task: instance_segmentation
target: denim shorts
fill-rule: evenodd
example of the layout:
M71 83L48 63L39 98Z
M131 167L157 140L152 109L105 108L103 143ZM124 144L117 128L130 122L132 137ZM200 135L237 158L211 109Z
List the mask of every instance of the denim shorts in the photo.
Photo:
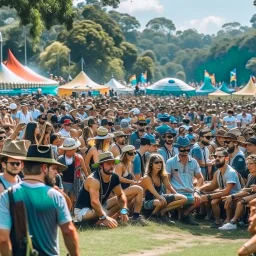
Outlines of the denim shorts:
M194 194L192 193L187 193L179 192L179 194L181 194L187 197L187 201L186 205L189 205L194 204Z
M144 208L147 210L151 210L155 208L154 204L154 200L156 199L152 199L152 200L145 201L144 204ZM164 194L160 196L166 197L165 198L167 202L167 205L174 201L175 201L175 195L173 194Z
M72 183L63 182L63 186L64 190L65 193L70 196L70 195L74 195L74 184Z

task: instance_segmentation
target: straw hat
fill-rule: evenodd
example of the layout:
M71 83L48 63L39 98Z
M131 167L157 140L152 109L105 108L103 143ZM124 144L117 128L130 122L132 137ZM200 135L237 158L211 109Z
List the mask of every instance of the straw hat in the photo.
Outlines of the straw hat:
M0 159L6 157L15 158L13 159L20 160L26 160L27 152L29 147L31 143L29 140L23 140L15 141L17 140L6 139L1 153L0 154Z
M99 162L91 165L93 166L91 167L96 168L100 166L98 165L107 161L114 161L116 165L117 164L121 161L119 160L114 158L114 156L112 152L106 151L108 152L104 152L99 155Z
M115 131L117 132L113 132L114 138L122 137L123 136L127 136L126 133L125 135L123 131Z
M87 139L89 140L96 139L100 140L99 139L101 140L113 138L113 134L111 134L107 131L109 130L101 126L97 129L97 136L95 137Z
M81 144L79 140L76 140L72 138L65 138L64 143L63 141L63 145L62 145L58 148L65 150L72 150L78 148Z

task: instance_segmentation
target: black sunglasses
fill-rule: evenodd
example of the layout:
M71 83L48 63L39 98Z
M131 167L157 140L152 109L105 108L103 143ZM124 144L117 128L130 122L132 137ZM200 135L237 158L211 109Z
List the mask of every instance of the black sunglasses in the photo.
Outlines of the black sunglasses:
M1 136L0 138L0 142L1 141L6 139L6 136Z
M252 135L254 134L252 133L245 133L245 135L253 136Z
M136 150L135 152L127 152L127 155L131 156L135 156L137 154Z
M172 135L168 135L167 137L166 135L166 138L171 139L173 139L173 136Z
M6 162L8 163L12 166L14 167L15 166L19 167L21 163L19 162Z
M188 149L179 149L180 152L190 152L190 148Z
M66 126L71 126L71 124L63 124Z
M145 123L139 123L139 126L147 126L147 124Z
M214 159L221 158L225 157L226 156L222 156L212 155Z
M212 136L202 136L208 140L212 139Z
M224 144L229 144L233 141L224 141Z
M114 126L114 123L110 122L108 122L107 125L110 126Z
M163 164L163 161L155 161L152 163L157 164L161 164L159 163Z

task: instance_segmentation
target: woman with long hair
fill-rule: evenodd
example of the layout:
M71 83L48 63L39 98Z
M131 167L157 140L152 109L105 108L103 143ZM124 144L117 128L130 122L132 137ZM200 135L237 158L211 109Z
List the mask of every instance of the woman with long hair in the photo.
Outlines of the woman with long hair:
M86 153L85 161L87 170L91 170L91 172L95 171L95 170L91 165L98 162L99 160L99 154L103 152L109 151L110 141L111 143L112 138L113 137L109 134L107 129L103 127L99 127L97 130L97 136L92 138L87 139L89 148L87 152Z
M23 140L27 140L31 141L31 144L37 144L38 146L39 142L38 139L40 132L40 130L37 122L33 121L29 122L28 123L25 130L23 138Z
M168 224L173 224L173 222L165 215L169 212L174 209L178 208L182 206L187 202L187 198L182 195L177 193L169 182L164 161L160 154L151 154L146 168L145 175L142 180L142 186L144 190L145 194L145 198L144 207L147 210L152 211L150 218L150 220L160 222L164 222ZM168 193L170 194L164 194L163 191L163 185Z

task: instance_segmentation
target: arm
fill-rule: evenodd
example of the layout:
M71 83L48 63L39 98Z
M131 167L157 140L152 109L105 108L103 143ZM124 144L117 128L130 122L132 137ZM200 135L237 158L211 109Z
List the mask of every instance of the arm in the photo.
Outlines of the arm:
M114 157L118 157L116 156L120 155L119 149L118 149L116 145L114 145L111 149L112 154L113 152Z
M133 170L134 176L136 181L140 180L142 171L141 168L141 164L139 156L135 156L133 164Z
M133 184L134 184L134 181L132 180L127 179L123 177L122 178L123 170L123 165L124 164L120 163L115 167L115 173L119 176L120 182L124 183Z
M21 123L19 123L16 127L14 131L8 138L9 139L16 140L17 136L18 136L21 130L25 129L26 125L25 125Z
M12 247L10 239L10 231L8 230L0 229L0 252L2 256L12 256Z
M168 192L173 193L171 194L176 194L177 193L174 189L172 185L171 185L169 181L171 179L168 179L169 175L167 177L166 175L163 179L163 183L165 186Z
M213 177L213 181L212 179L211 183L207 183L201 186L200 189L202 191L207 191L205 192L212 191L213 191L218 188L217 177L217 173L216 171Z
M128 209L127 208L127 199L125 194L121 187L120 183L119 185L114 188L113 191L117 197L118 201L119 204L121 209L124 208Z
M146 176L144 178L143 176L142 182L142 186L145 190L149 190L155 197L156 198L160 200L161 202L162 200L161 195L159 195L157 191L155 189L150 178L151 177Z
M69 222L62 225L60 225L60 229L61 229L65 244L71 256L77 256L81 255L79 251L79 241L77 231L73 223L71 222Z
M88 173L84 160L82 156L78 154L80 161L81 166L84 173L86 177L88 177Z

